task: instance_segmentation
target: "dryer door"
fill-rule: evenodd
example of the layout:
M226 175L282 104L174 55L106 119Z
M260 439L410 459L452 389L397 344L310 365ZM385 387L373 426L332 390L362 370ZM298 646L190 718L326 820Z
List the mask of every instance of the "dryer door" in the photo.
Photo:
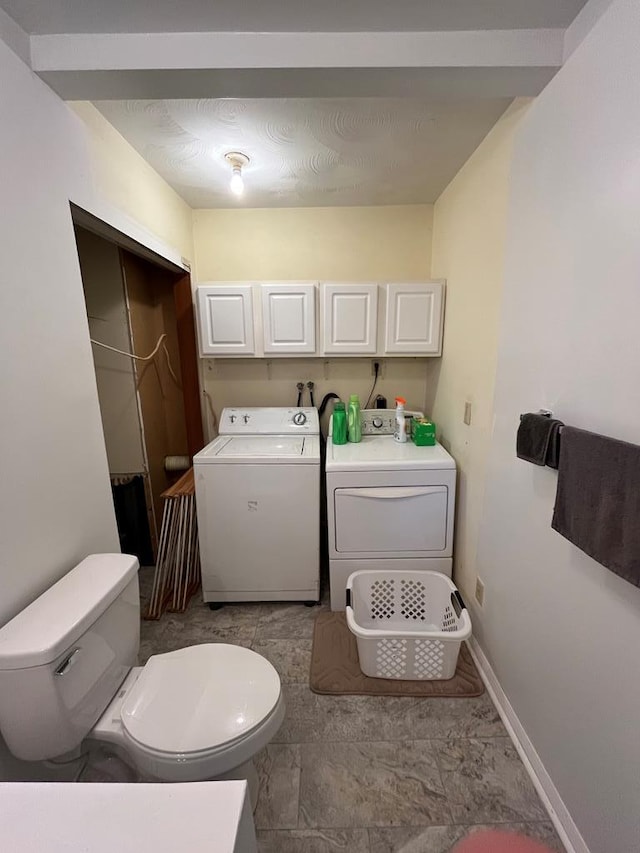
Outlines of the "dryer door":
M447 547L447 514L449 495L447 485L404 486L337 488L334 493L335 507L335 550L341 554L373 552L382 553L422 552L429 555L441 554Z

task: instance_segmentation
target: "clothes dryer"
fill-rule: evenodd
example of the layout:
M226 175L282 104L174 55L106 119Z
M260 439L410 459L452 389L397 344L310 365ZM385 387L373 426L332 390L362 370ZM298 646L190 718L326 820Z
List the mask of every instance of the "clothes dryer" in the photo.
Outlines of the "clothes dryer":
M395 410L362 410L362 441L334 446L330 432L327 442L326 471L331 610L344 610L346 581L352 572L365 569L440 571L451 577L455 503L456 469L454 460L440 444L433 446L417 446L411 441L400 443L393 439Z

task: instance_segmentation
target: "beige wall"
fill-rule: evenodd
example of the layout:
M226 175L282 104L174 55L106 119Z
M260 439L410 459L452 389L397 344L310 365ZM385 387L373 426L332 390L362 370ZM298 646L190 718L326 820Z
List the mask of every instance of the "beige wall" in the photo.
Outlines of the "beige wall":
M90 102L72 102L70 107L81 120L91 168L91 177L94 192L123 214L170 246L175 247L184 258L192 261L193 251L191 209L186 203L134 149Z
M410 206L223 210L194 210L193 215L195 254L195 276L198 281L262 279L362 280L417 279L428 278L431 271L431 238L433 205Z
M433 276L447 279L447 288L443 356L432 368L434 401L432 415L438 427L440 437L458 462L459 480L454 557L457 583L469 595L474 591L477 540L483 501L485 471L491 435L498 330L502 292L510 166L514 134L529 102L518 101L510 107L438 199L435 206L433 236ZM466 425L463 421L465 401L472 403L471 425Z
M195 210L194 214L195 280L338 280L353 281L418 280L431 278L431 238L433 209L431 205L377 207L220 210ZM226 405L293 405L296 401L296 381L316 382L316 403L328 390L340 394L359 393L364 405L372 384L371 358L353 359L206 360L204 370L204 386L211 397L216 417ZM391 404L395 395L405 396L409 406L423 409L427 393L428 359L386 359L376 391L385 395ZM209 435L213 434L213 420L209 414Z
M204 362L204 386L211 398L217 420L223 406L294 406L297 399L296 382L314 381L316 387L314 391L315 403L319 405L325 393L332 391L347 401L349 394L359 394L363 408L373 384L372 358L341 359L264 359L245 361L238 359L209 359ZM384 360L382 377L377 384L374 396L379 393L387 397L388 405L394 407L393 397L399 395L407 398L407 408L423 409L426 390L426 359L395 358ZM214 436L212 415L207 411L208 435ZM309 405L308 391L305 387L303 403ZM326 417L322 425L326 428Z

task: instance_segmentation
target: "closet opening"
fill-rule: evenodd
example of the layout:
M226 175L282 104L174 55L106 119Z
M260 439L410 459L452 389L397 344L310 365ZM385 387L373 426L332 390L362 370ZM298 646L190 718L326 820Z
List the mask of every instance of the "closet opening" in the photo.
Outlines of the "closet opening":
M95 373L116 518L122 552L135 554L143 567L155 564L163 514L163 494L191 465L193 455L204 443L190 274L73 205L72 212L91 341Z

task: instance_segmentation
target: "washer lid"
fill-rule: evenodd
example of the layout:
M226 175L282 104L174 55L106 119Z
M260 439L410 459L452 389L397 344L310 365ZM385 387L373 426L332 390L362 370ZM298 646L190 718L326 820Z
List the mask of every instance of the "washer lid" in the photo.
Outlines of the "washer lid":
M219 436L194 456L194 465L243 462L259 464L292 463L304 463L319 464L320 454L318 437L312 435L304 436L273 435L269 436Z
M259 654L243 647L223 644L202 644L151 657L122 705L121 718L127 733L144 747L157 751L178 754L205 751L232 741L248 733L262 722L276 706L280 693L280 680L274 667Z
M239 456L246 457L275 456L284 458L301 456L304 452L305 438L276 437L276 436L267 438L255 437L232 437L222 446L217 455L223 457L235 457Z

